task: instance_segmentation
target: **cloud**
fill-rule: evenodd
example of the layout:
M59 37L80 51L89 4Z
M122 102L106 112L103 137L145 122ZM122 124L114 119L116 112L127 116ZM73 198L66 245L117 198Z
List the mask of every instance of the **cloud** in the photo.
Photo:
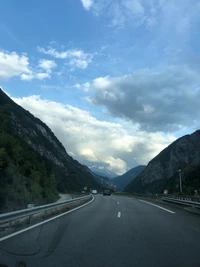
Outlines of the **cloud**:
M80 89L81 87L81 85L79 84L75 84L73 87L77 89Z
M32 74L23 74L25 73L21 74L21 80L24 81L29 81L35 78L34 77Z
M126 127L121 124L98 120L88 112L69 105L65 105L55 102L41 99L40 96L29 96L31 97L13 98L13 100L38 117L48 125L60 140L70 154L82 163L91 166L104 166L107 170L122 174L130 168L138 165L139 164L147 164L148 161L165 147L175 139L172 135L166 135L164 136L158 133L149 134L139 131L130 124L126 123Z
M114 26L119 27L123 27L129 22L133 23L133 21L135 25L139 23L140 24L143 19L145 11L144 12L144 8L140 0L133 0L135 1L129 0L124 0L120 1L112 2L110 5L111 10L110 11L111 21L111 25Z
M91 8L93 4L93 0L81 0L83 6L87 11Z
M68 50L59 52L55 49L51 47L48 47L48 49L45 49L41 47L39 47L37 48L38 52L51 56L58 59L66 59L67 61L66 65L70 66L71 70L73 70L77 68L84 69L86 69L88 66L92 61L93 55L86 53L85 54L82 50L78 50L72 49Z
M83 85L80 84L76 84L73 86L74 88L83 90L84 92L88 92L90 89L90 83L86 82L88 83L81 84Z
M195 27L195 23L199 17L200 5L198 4L198 0L194 0L191 5L191 0L178 1L170 0L114 0L97 0L87 7L93 14L100 17L101 16L108 19L110 21L110 25L117 28L121 28L125 29L143 26L147 29L149 29L157 27L159 30L159 34L164 35L166 36L166 32L175 36L176 38L176 34L181 35L190 34L191 30L191 27Z
M30 81L34 79L42 80L52 77L47 73L34 73L29 74L22 74L21 76L21 80L24 81Z
M87 10L91 10L95 15L100 16L104 16L108 18L111 22L111 25L115 27L124 27L127 23L128 22L135 22L139 23L136 20L142 21L141 20L145 15L145 6L143 5L141 0L115 0L117 1L109 0L97 0L91 4Z
M101 77L94 79L93 83L93 87L96 89L100 90L105 89L111 85L110 81L110 77L108 76L104 77Z
M25 81L29 81L35 79L42 80L48 78L50 78L50 74L36 71L33 71L29 64L29 59L26 54L18 55L16 52L0 51L0 80L9 79L13 78L14 77L20 77L21 80Z
M47 50L43 48L38 46L37 48L38 52L48 55L49 55L58 59L66 59L68 57L68 53L67 51L61 52L59 52L52 48L51 47Z
M0 79L8 79L19 76L23 74L30 74L31 72L31 70L29 68L29 60L27 56L23 54L22 55L18 55L16 52L12 52L10 53L6 51L0 51Z
M34 76L36 79L41 80L52 77L47 73L36 73Z
M126 6L125 7L130 13L138 15L143 15L144 13L144 8L140 0L134 0L136 1L128 0L124 0L123 2L122 0L122 5Z
M51 73L53 68L56 68L57 67L57 63L56 65L55 61L51 60L41 59L39 62L39 67L43 69L48 73Z
M160 40L165 40L165 46L172 45L172 44L179 48L184 47L189 39L192 38L192 33L199 30L199 17L200 7L197 0L194 0L192 4L190 0L186 0L181 2L177 1L170 0L168 1L161 1L159 6L154 3L155 10L155 14L151 16L154 21L156 20L159 37Z
M111 116L129 120L134 124L138 124L140 129L149 132L171 132L178 131L182 126L194 127L200 124L200 109L199 105L200 91L200 81L199 72L191 69L186 66L172 66L159 71L155 71L147 69L135 71L133 74L112 78L107 76L94 79L90 89L95 94L89 98L96 105L101 105L106 107Z
M83 90L86 92L88 92L90 88L90 83L84 83L82 86Z
M86 69L88 65L88 64L92 62L91 58L86 58L85 56L81 58L73 58L69 61L68 65L71 66L71 70L74 70L75 68Z

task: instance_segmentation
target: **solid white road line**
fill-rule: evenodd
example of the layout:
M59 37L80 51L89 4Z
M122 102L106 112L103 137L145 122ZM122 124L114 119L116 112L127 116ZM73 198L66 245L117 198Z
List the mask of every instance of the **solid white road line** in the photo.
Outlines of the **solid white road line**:
M118 212L117 217L120 218L121 216L121 212Z
M156 207L166 211L172 214L174 214L176 213L172 211L157 205L149 202L148 201L140 200L138 201L140 201L148 204Z
M95 198L93 197L94 198L90 201L84 204L73 209L62 214L58 215L54 217L41 222L26 228L19 231L11 234L4 237L0 238L0 242L10 238L14 236L18 235L22 233L37 227L54 220L63 216L79 209L89 204L94 201Z

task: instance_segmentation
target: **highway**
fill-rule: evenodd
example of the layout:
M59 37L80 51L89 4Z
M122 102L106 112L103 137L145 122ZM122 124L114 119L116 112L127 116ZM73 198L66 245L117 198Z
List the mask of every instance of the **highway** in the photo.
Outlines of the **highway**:
M18 266L15 264L20 261L26 262L26 267L133 267L200 267L200 216L188 212L175 206L164 203L160 204L126 197L97 195L93 202L75 211L42 225L0 242L0 266L4 264L10 267Z

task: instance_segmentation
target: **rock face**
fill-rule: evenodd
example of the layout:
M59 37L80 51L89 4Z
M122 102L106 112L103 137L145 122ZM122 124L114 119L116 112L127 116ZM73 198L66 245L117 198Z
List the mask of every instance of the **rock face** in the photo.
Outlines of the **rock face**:
M81 164L68 155L64 147L47 125L17 104L13 101L0 89L0 118L1 122L0 127L0 174L3 178L0 182L0 186L4 197L0 198L0 205L8 200L11 201L16 201L22 191L26 193L26 198L30 201L34 200L39 203L47 203L55 200L58 195L58 190L61 192L80 191L85 187L98 189L102 187L102 177L93 174L88 167ZM12 194L17 196L13 198L10 190L7 185L19 187ZM46 195L49 196L48 201Z
M135 180L128 184L125 190L131 192L138 192L157 191L161 190L168 185L168 180L174 177L174 180L177 176L177 170L181 169L183 173L187 168L187 175L189 175L188 169L192 166L192 170L200 164L200 130L198 130L192 134L184 136L178 139L162 151L154 158L149 162L147 166L144 170ZM187 178L185 176L185 181Z
M116 191L119 192L123 191L126 185L128 184L135 178L144 170L146 166L145 165L142 165L135 167L131 169L122 175L119 176L114 178L115 179L111 179L111 183L115 185L116 185Z

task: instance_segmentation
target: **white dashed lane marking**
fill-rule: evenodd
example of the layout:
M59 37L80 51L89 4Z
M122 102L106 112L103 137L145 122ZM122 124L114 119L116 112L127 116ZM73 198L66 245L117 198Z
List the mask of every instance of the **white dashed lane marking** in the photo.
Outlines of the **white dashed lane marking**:
M147 204L151 205L163 210L168 212L172 214L174 214L176 213L168 209L162 207L158 205L156 205L147 201L142 200L138 200L140 201Z
M121 212L118 212L117 217L120 218L121 216Z

